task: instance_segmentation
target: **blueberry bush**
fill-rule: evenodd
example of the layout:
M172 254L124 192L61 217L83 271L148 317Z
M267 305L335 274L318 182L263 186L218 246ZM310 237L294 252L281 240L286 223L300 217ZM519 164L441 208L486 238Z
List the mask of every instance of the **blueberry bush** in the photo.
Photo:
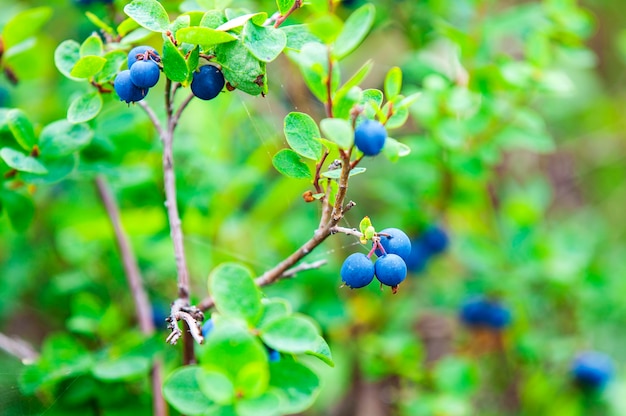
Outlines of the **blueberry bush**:
M624 384L621 380L623 301L623 166L623 68L626 63L626 24L618 1L533 0L524 2L379 0L144 0L20 2L0 0L0 365L0 413L10 415L291 415L622 415L626 410Z

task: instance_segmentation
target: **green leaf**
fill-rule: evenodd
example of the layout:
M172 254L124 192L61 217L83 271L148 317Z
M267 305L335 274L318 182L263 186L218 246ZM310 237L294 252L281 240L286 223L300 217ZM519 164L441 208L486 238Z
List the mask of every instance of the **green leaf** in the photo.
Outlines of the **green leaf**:
M373 61L368 59L359 69L337 92L334 99L339 99L343 95L347 94L352 88L359 85L367 76L371 70L373 66Z
M224 15L221 11L217 10L209 10L202 15L200 20L196 26L206 27L210 28L215 29L225 23L226 19Z
M92 55L100 56L103 54L104 46L101 38L95 33L90 36L81 44L79 52L81 57Z
M128 18L124 20L117 26L117 32L120 36L124 37L133 31L140 27L136 21L130 18Z
M238 416L277 416L281 415L280 410L280 398L276 392L268 391L257 397L253 398L247 398L236 402L236 412Z
M315 356L325 363L331 367L335 366L330 349L327 343L322 336L318 336L318 344L316 348L305 352L308 355Z
M231 86L252 95L258 95L267 91L265 62L261 62L250 53L241 41L218 44L215 49L217 61L222 65L222 71L225 78Z
M367 118L373 118L379 109L382 104L383 99L383 95L382 91L375 89L367 89L363 91L361 104L364 108L364 111L363 115Z
M399 157L403 157L408 155L411 151L410 147L404 144L399 142L393 138L387 137L383 150L383 152L388 159L393 162L397 161Z
M69 78L73 78L70 73L80 58L80 44L73 40L65 40L58 45L54 54L54 59L57 69L64 75Z
M313 322L308 318L302 315L294 315L274 320L266 326L260 328L260 335L264 343L270 347L278 351L297 354L317 349L319 333L317 328Z
M41 27L49 20L52 15L52 8L43 6L27 9L17 14L6 23L2 31L2 39L6 49L13 47L24 41L30 37L41 33Z
M400 92L402 84L402 70L398 67L392 67L388 72L385 79L384 84L384 89L387 100L391 100L397 96Z
M353 86L348 92L344 94L338 91L333 101L333 113L336 118L341 118L346 119L350 117L351 110L359 103L362 101L363 93L362 89L357 86Z
M97 379L105 381L119 381L135 379L139 379L145 376L150 370L150 361L147 357L137 356L125 356L110 361L106 360L98 360L92 368L92 374Z
M224 263L217 266L210 274L208 280L208 284L209 292L214 300L216 308L222 315L242 318L251 324L255 324L261 316L263 307L261 303L261 293L258 287L255 283L249 270L240 264L234 263Z
M409 114L407 107L394 106L392 115L386 120L385 126L387 129L391 129L398 128L404 125L404 124L408 118ZM385 104L382 110L383 114L389 114L389 109L391 104L389 102Z
M24 149L30 151L37 142L32 124L28 119L23 111L19 109L10 109L5 116L5 120L11 133L19 145Z
M320 132L316 123L310 116L304 113L296 112L291 112L284 118L284 133L287 141L290 146L295 152L304 157L315 160L320 159L322 152L322 145L317 141L321 136Z
M67 114L67 118L69 122L75 124L85 122L94 118L97 116L102 108L103 103L101 95L98 91L92 91L82 95L73 100L69 107Z
M245 22L251 21L256 24L260 26L264 24L267 19L267 13L263 12L258 12L260 13L245 14L234 18L226 22L218 27L217 29L223 31L228 31L240 27L244 26Z
M181 29L176 32L176 38L178 42L184 42L199 45L213 45L230 42L238 39L229 33L207 27L189 27Z
M0 191L0 204L6 212L12 226L17 231L25 231L31 223L35 213L35 207L33 201L29 198L19 193L10 191Z
M163 70L167 78L176 82L185 82L189 76L189 69L186 61L180 50L175 46L169 38L165 37L164 40L162 62L163 66Z
M106 62L102 69L96 76L96 82L103 83L114 80L117 75L122 67L127 61L127 54L123 51L119 50L115 50L109 52L104 55Z
M321 174L321 176L333 179L339 179L341 175L341 169L337 169L333 170L327 171ZM356 167L350 170L349 177L354 176L365 172L367 168L360 167Z
M233 384L229 378L221 372L213 371L201 367L196 373L196 376L199 388L208 399L221 405L226 405L232 403L235 396L235 392Z
M298 362L283 359L279 362L273 364L270 368L270 385L277 388L283 392L285 400L281 402L280 414L291 414L301 412L305 410L313 403L319 392L320 388L320 381L317 375L307 367Z
M278 28L285 33L286 37L286 48L295 50L299 52L305 44L310 42L321 43L321 40L312 34L309 29L308 25L302 24L292 25Z
M281 15L285 15L294 5L295 4L295 0L276 0L277 7L279 12Z
M310 42L303 45L299 53L289 50L285 51L288 57L296 62L299 66L307 86L316 97L322 102L326 102L327 98L328 62L328 51L325 45L314 42ZM339 65L332 65L331 94L336 90L340 80L340 72Z
M163 385L163 392L164 398L178 411L189 416L198 415L202 415L210 409L212 402L202 393L197 379L197 375L200 370L198 366L191 365L182 367L175 370L168 376Z
M86 16L90 21L92 23L97 27L109 34L115 36L116 34L114 29L94 14L88 11L84 13Z
M76 78L90 78L92 77L102 70L106 62L105 58L98 56L91 56L85 56L79 59L75 66L74 66L70 72L70 76Z
M171 23L169 27L169 31L175 34L177 33L177 31L181 29L190 27L191 19L192 18L188 15L183 14L185 15L180 15Z
M258 323L258 327L266 326L271 322L279 318L285 317L291 314L291 308L289 304L286 300L280 299L269 299L271 300L264 299L263 306L264 304L264 310L261 318Z
M270 62L277 58L285 47L287 42L286 35L280 30L269 27L255 25L252 21L248 21L245 25L241 35L243 44L250 52L254 56L258 59L265 62Z
M318 14L308 21L309 30L310 30L312 34L320 39L322 43L327 44L333 43L341 32L343 27L343 22L338 16L332 13L324 13L322 14Z
M337 144L341 149L348 149L354 143L354 131L350 122L346 120L337 118L328 118L321 120L320 125L321 130L326 138Z
M333 54L338 60L346 56L356 49L364 39L371 28L373 24L375 15L375 7L368 3L353 12L347 19L341 32L338 36L334 43Z
M46 174L47 170L38 160L33 157L25 155L20 152L8 147L0 149L0 157L9 167L22 172L27 172L37 174Z
M199 351L199 356L202 366L212 371L218 371L228 375L234 386L236 392L240 392L246 395L258 395L267 388L269 376L269 368L266 350L257 337L251 334L249 330L226 318L216 322L216 325L206 343Z
M124 7L124 12L141 26L153 32L165 32L169 26L169 17L164 7L157 0L134 0Z
M199 64L199 60L200 48L201 47L197 46L191 51L187 60L188 74L187 81L189 84L192 80L194 71L198 68Z
M93 136L93 131L85 124L73 124L64 119L56 121L45 126L42 131L40 136L41 144L40 143L41 154L48 158L65 156L80 150L85 147L90 143Z
M273 156L272 163L278 172L288 177L296 179L312 179L312 174L309 168L300 158L297 153L290 149L282 149Z
M38 175L26 173L21 174L22 179L30 183L37 184L49 184L57 182L69 175L78 166L78 154L72 154L58 158L54 157L47 158L43 153L40 157L40 161L48 171L48 173L44 175Z

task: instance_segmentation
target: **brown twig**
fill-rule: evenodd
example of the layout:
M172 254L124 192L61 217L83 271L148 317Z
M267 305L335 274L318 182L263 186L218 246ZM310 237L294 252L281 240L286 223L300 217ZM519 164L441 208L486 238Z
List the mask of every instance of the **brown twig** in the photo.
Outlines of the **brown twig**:
M327 118L333 118L333 111L332 88L332 78L333 66L332 55L330 45L327 49L328 69L328 75L325 83L326 85L326 89L327 99L325 103L325 108Z
M126 277L134 302L136 315L141 331L148 336L152 335L155 329L152 317L152 307L145 291L137 261L124 228L121 222L119 208L104 176L98 175L95 180L98 192L102 200L109 218L113 227L115 237L120 253ZM159 416L165 416L169 413L162 394L162 365L158 359L153 362L151 373L151 381L153 397L153 414Z
M283 15L278 16L275 21L274 26L276 28L277 28L294 12L303 5L303 0L296 0L291 8Z

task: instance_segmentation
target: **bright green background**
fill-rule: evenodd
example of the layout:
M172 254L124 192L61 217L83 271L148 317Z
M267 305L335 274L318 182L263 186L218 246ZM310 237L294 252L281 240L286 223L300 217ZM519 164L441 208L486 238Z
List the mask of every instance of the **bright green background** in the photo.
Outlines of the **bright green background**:
M263 290L269 295L288 299L294 310L314 317L328 340L336 363L334 370L311 362L323 380L322 392L309 414L398 414L402 415L625 414L626 403L621 364L626 358L623 331L626 314L625 212L624 69L626 62L626 22L620 1L584 1L580 10L569 0L511 2L479 0L437 1L378 1L374 33L342 66L345 77L371 58L375 66L363 86L382 89L385 73L394 66L401 66L406 91L423 90L406 126L389 134L411 147L411 155L393 164L382 157L364 161L367 172L352 179L348 197L357 203L341 225L356 227L363 216L369 216L377 228L397 227L414 236L431 222L444 225L452 238L449 251L430 262L425 273L409 276L396 296L372 286L358 291L340 288L339 267L347 254L368 251L350 236L331 237L306 260L328 259L328 265ZM51 349L74 370L82 365L79 350L105 351L109 358L132 350L128 382L96 385L106 393L105 414L149 414L145 358L157 351L165 354L168 372L178 366L180 348L164 345L164 328L155 341L138 350L132 304L109 223L95 190L93 174L104 171L113 186L153 304L166 306L176 293L175 269L163 201L160 148L151 125L138 106L128 107L108 97L102 114L90 124L96 133L73 175L59 183L38 186L33 192L36 214L26 233L14 232L5 213L0 219L0 331L26 339L39 350ZM301 200L308 181L280 177L271 164L273 154L287 145L282 133L283 116L292 111L306 112L319 122L324 111L303 84L296 66L282 56L268 66L270 90L266 99L229 92L210 102L194 101L184 115L175 142L178 193L195 302L206 296L206 276L221 261L241 261L259 275L307 240L319 222L318 206ZM74 96L88 91L87 86L64 78L53 65L53 51L63 39L84 40L94 29L81 8L69 1L37 2L0 1L0 25L20 10L43 4L54 7L52 19L38 32L36 47L5 61L21 79L17 87L0 77L2 106L21 108L39 130L64 116ZM40 395L43 402L20 393L17 380L22 365L0 352L0 409L10 415L87 413L79 404L84 380L67 381ZM602 397L582 397L568 379L568 366L578 350L596 349L612 355L618 372ZM513 313L513 324L501 336L469 331L457 322L457 309L464 299L479 292L497 296ZM275 3L235 1L233 5L273 13ZM114 14L98 3L88 9L106 20ZM337 7L344 19L361 1ZM307 7L295 14L293 23L308 19ZM424 361L433 354L446 356L432 365ZM119 370L99 367L101 379ZM161 95L153 92L147 99L158 105ZM177 10L177 2L163 2L168 10Z

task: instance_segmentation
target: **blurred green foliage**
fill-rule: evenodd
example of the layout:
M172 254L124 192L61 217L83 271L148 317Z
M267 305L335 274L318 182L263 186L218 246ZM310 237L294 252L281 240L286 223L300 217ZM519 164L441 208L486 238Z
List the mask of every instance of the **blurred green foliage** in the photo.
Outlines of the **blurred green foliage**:
M481 0L377 0L373 33L343 64L344 75L355 73L367 59L374 62L364 87L384 89L385 74L395 66L401 67L403 88L422 95L409 110L409 122L389 134L411 148L411 154L393 164L381 156L362 162L367 172L351 180L348 197L358 203L346 216L344 226L355 227L367 215L378 229L397 227L416 237L432 223L446 228L452 244L444 254L432 258L423 272L410 274L395 296L372 285L358 291L340 287L339 267L349 253L369 250L351 236L333 235L306 260L328 259L328 265L262 289L267 296L287 299L293 310L315 318L329 344L336 367L302 358L321 378L321 393L307 414L342 415L621 415L626 412L622 328L626 313L623 253L626 249L623 115L626 24L620 1L545 0L524 2ZM167 305L176 293L175 267L163 199L160 150L152 124L136 105L128 107L105 95L102 113L88 124L94 133L77 158L60 157L57 169L74 168L68 178L43 184L26 175L23 187L3 178L0 199L0 332L25 339L43 354L39 366L22 366L12 356L1 354L0 408L6 415L49 414L85 414L101 408L104 414L151 414L148 374L151 358L163 357L168 374L180 366L181 348L165 344L165 325L148 341L136 329L133 306L110 225L92 179L104 172L113 187L153 305ZM206 296L206 277L222 261L240 261L260 275L305 242L319 223L318 205L304 203L301 194L309 188L307 181L282 177L272 167L272 156L286 145L282 132L283 116L292 111L306 112L319 122L325 111L306 88L296 65L282 56L268 65L269 91L265 98L229 92L210 102L192 102L184 114L175 141L178 194L195 302ZM65 118L71 101L89 91L88 85L65 79L54 66L54 49L65 39L85 40L96 29L84 13L89 11L109 24L121 21L124 1L85 6L72 1L0 1L0 29L16 14L38 7L40 22L13 38L27 43L2 59L0 86L1 112L17 108L33 125L32 136L40 139L51 123ZM612 357L618 371L607 389L596 395L584 394L572 382L568 367L578 351L589 349L604 351ZM466 328L457 320L461 302L477 293L494 297L512 311L512 325L502 331ZM335 20L318 18L324 1L312 1L291 17L289 23L315 23L320 33ZM221 1L162 1L168 11L210 8ZM272 1L233 1L232 6L272 12L277 7ZM357 0L336 5L343 19L365 1ZM16 129L1 125L0 147L6 147ZM155 35L141 42L160 44ZM0 175L12 168L0 162Z

